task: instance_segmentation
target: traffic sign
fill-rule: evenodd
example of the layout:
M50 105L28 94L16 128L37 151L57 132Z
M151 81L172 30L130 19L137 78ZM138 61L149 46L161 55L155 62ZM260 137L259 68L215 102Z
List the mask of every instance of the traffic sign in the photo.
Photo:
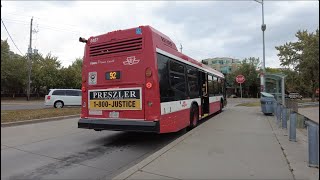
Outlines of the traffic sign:
M236 82L241 84L241 83L245 82L245 77L242 75L238 75L236 78Z

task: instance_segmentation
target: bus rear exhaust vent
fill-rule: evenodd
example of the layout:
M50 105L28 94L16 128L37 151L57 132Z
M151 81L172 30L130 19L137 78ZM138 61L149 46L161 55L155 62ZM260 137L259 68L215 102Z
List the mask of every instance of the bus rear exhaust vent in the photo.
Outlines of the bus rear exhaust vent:
M142 49L142 38L134 38L136 39L131 39L123 40L115 42L110 42L93 46L90 47L89 55L92 57L104 55L119 53L133 51Z

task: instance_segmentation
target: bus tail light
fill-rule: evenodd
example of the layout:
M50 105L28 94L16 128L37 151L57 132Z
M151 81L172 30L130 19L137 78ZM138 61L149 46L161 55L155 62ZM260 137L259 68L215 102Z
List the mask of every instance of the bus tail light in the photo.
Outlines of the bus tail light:
M82 88L82 92L86 92L86 88L83 86Z
M146 77L151 77L152 75L152 71L150 67L148 67L145 72L146 74L145 73Z
M150 89L151 87L152 89L152 83L151 82L147 82L146 84L146 88Z

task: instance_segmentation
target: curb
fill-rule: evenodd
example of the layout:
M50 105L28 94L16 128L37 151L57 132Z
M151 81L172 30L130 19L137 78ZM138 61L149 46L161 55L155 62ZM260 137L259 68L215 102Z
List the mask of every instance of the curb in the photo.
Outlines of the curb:
M8 127L22 125L26 124L39 123L51 121L60 120L71 118L81 117L80 116L80 114L76 115L64 116L62 116L46 118L36 119L29 120L25 121L21 121L5 123L1 123L1 127Z
M177 139L172 142L156 152L152 154L137 164L128 169L116 176L117 177L112 178L112 180L122 180L126 179L149 164L150 163L155 160L168 151L184 140L191 135L196 132L196 129L193 129Z

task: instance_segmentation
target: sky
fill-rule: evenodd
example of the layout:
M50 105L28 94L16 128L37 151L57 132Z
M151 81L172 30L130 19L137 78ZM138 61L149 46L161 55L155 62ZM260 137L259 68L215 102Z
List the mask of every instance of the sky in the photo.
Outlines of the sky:
M11 51L20 54L25 54L28 48L30 36L30 21L33 16L32 48L45 56L49 53L58 58L63 66L67 67L77 58L82 58L84 53L84 44L78 41L80 36L86 38L103 34L112 31L137 27L141 25L149 25L171 38L178 48L182 45L182 53L199 61L203 59L218 57L229 57L241 60L250 57L258 57L262 62L263 56L262 33L261 29L262 19L262 5L254 0L246 1L223 1L218 1L1 1L1 20L1 39L8 41ZM290 42L298 41L294 34L299 30L307 30L314 33L319 26L319 1L278 1L264 0L264 21L266 25L265 38L265 67L280 68L280 62L275 47ZM3 22L17 47L13 43L4 27Z

